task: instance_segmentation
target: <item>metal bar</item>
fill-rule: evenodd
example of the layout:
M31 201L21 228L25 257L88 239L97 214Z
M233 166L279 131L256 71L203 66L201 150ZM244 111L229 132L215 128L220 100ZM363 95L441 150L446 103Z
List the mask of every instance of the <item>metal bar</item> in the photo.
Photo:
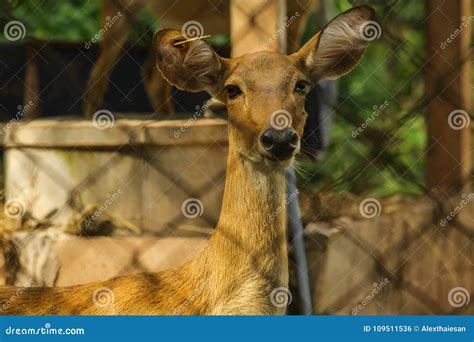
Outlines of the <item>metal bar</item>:
M307 261L304 240L304 230L301 218L297 193L295 172L293 167L290 167L286 176L286 187L288 196L291 196L292 200L287 204L287 219L288 229L291 233L291 237L294 250L294 256L297 267L296 271L297 275L299 291L301 302L301 313L304 315L310 315L312 312L312 305L310 288Z

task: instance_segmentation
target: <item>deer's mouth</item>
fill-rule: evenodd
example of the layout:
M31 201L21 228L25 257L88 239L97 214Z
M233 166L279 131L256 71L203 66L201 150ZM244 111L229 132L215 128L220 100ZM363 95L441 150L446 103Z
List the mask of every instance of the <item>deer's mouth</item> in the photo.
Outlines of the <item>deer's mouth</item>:
M283 162L288 160L295 156L297 148L292 146L287 148L278 150L279 151L269 153L267 152L264 154L262 156L270 161L275 162Z
M290 165L293 161L296 154L297 153L291 153L290 155L283 157L277 157L270 155L262 155L263 158L262 158L265 163L266 164L271 167L275 167L280 166L286 167Z
M258 148L258 154L262 161L268 168L272 170L283 167L284 168L289 166L292 164L295 157L298 153L300 148L298 142L298 146L290 153L286 153L276 156L265 151L262 151L261 148Z

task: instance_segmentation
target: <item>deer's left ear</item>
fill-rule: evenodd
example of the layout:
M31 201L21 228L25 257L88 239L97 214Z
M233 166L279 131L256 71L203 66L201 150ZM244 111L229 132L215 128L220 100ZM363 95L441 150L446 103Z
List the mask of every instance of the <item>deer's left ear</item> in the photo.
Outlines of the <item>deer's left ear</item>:
M339 15L332 20L318 33L310 40L296 53L291 56L303 64L313 81L316 82L323 79L335 79L349 72L357 65L365 50L371 37L367 37L366 28L373 19L375 12L373 8L369 6L360 6L351 9Z
M214 96L221 90L227 68L226 60L218 56L207 42L203 40L194 40L182 43L186 39L181 32L177 30L164 29L155 33L154 38L154 44L157 66L166 80L180 89L192 92L205 91Z

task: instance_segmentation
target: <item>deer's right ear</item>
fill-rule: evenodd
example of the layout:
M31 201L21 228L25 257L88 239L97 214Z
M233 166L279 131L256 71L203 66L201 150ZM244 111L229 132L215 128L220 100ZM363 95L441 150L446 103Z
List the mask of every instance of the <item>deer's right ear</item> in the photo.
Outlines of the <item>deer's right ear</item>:
M371 37L366 36L375 32L369 32L375 28L370 26L376 24L373 20L374 12L372 7L365 5L353 8L339 15L332 20L317 34L311 39L296 53L291 56L303 64L309 75L314 82L324 79L335 79L349 72L357 65L363 54Z
M196 40L175 45L175 44L186 40L180 31L176 30L164 29L155 33L154 38L154 46L156 55L157 65L166 80L180 89L192 92L205 91L214 96L221 90L223 86L226 67L225 59L218 56L207 42L202 39Z

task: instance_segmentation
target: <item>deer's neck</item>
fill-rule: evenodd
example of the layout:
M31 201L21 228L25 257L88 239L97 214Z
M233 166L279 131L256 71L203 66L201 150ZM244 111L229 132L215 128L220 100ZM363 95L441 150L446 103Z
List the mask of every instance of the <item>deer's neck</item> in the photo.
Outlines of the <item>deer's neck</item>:
M288 278L288 270L285 228L286 224L286 215L284 203L285 191L285 180L283 168L269 172L259 169L257 165L242 157L230 146L227 168L225 189L221 213L215 233L210 242L210 251L219 263L219 270L227 277L234 272L238 272L241 276L258 277L262 280L274 286L287 286Z

